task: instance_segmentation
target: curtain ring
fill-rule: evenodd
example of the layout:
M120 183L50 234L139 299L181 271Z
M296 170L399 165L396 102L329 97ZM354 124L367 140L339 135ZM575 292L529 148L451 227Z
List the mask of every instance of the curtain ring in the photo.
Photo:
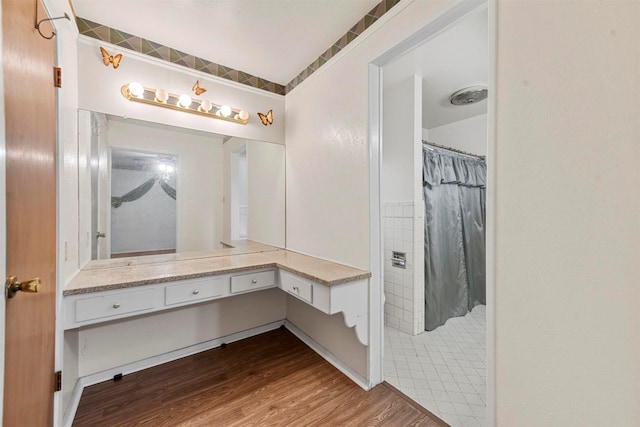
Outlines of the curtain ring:
M55 31L52 30L52 32L50 36L45 36L41 31L39 27L43 22L56 20L61 19L65 19L70 20L70 18L67 13L64 13L64 16L57 17L51 18L46 18L41 20L36 23L35 28L42 37L48 40L52 39L56 35Z

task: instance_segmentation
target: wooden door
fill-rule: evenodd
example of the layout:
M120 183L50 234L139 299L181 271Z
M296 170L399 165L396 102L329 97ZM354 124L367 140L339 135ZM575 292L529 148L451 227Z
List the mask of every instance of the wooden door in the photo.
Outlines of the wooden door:
M54 41L42 38L34 28L35 20L46 17L42 3L31 0L2 0L3 71L4 75L6 146L6 274L23 280L39 277L42 283L39 294L18 292L15 297L6 300L3 423L4 427L21 426L45 426L53 424L54 358L56 282L56 139L55 90L53 86ZM49 35L52 28L46 23L40 27L44 34Z

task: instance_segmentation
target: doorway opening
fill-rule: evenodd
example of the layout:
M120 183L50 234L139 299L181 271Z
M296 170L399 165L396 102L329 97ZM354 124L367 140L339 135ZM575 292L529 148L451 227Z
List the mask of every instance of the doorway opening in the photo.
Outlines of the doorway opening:
M230 192L231 219L230 226L231 240L241 240L247 238L247 194L248 190L247 185L247 153L246 144L243 144L231 153L231 169Z
M372 220L372 271L379 272L381 300L380 328L383 341L382 378L451 425L490 425L494 420L493 287L493 255L484 248L493 248L493 189L487 183L485 158L491 164L490 122L492 102L482 99L482 91L491 98L489 11L486 4L475 3L455 6L421 31L373 62L370 68L370 85L373 102L370 109L372 137L372 183L380 183L372 192ZM475 89L453 99L456 92L470 87ZM447 173L454 173L451 178L440 175L444 164ZM471 204L462 203L472 192ZM441 197L444 187L449 196ZM453 104L462 97L462 105Z

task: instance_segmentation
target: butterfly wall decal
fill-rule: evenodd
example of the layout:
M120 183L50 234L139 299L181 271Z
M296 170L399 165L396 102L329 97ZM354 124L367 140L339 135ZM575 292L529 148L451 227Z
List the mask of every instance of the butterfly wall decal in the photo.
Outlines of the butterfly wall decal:
M102 47L100 47L100 51L102 56L102 60L105 66L109 67L109 64L112 64L114 69L118 69L120 62L122 58L122 54L112 55L111 55Z
M261 121L264 126L271 125L273 122L273 113L271 108L266 115L262 113L259 112L257 113Z
M192 89L193 92L198 96L206 92L208 90L199 86L199 80L197 80L193 86Z

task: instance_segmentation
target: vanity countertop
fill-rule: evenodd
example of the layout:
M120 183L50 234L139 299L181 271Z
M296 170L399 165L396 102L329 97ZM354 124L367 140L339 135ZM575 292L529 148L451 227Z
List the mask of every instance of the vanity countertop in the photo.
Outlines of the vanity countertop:
M97 292L181 280L274 267L286 270L327 286L331 286L371 277L370 272L286 250L250 241L240 242L223 242L234 247L212 251L194 252L187 253L93 261L73 278L63 291L64 296Z

